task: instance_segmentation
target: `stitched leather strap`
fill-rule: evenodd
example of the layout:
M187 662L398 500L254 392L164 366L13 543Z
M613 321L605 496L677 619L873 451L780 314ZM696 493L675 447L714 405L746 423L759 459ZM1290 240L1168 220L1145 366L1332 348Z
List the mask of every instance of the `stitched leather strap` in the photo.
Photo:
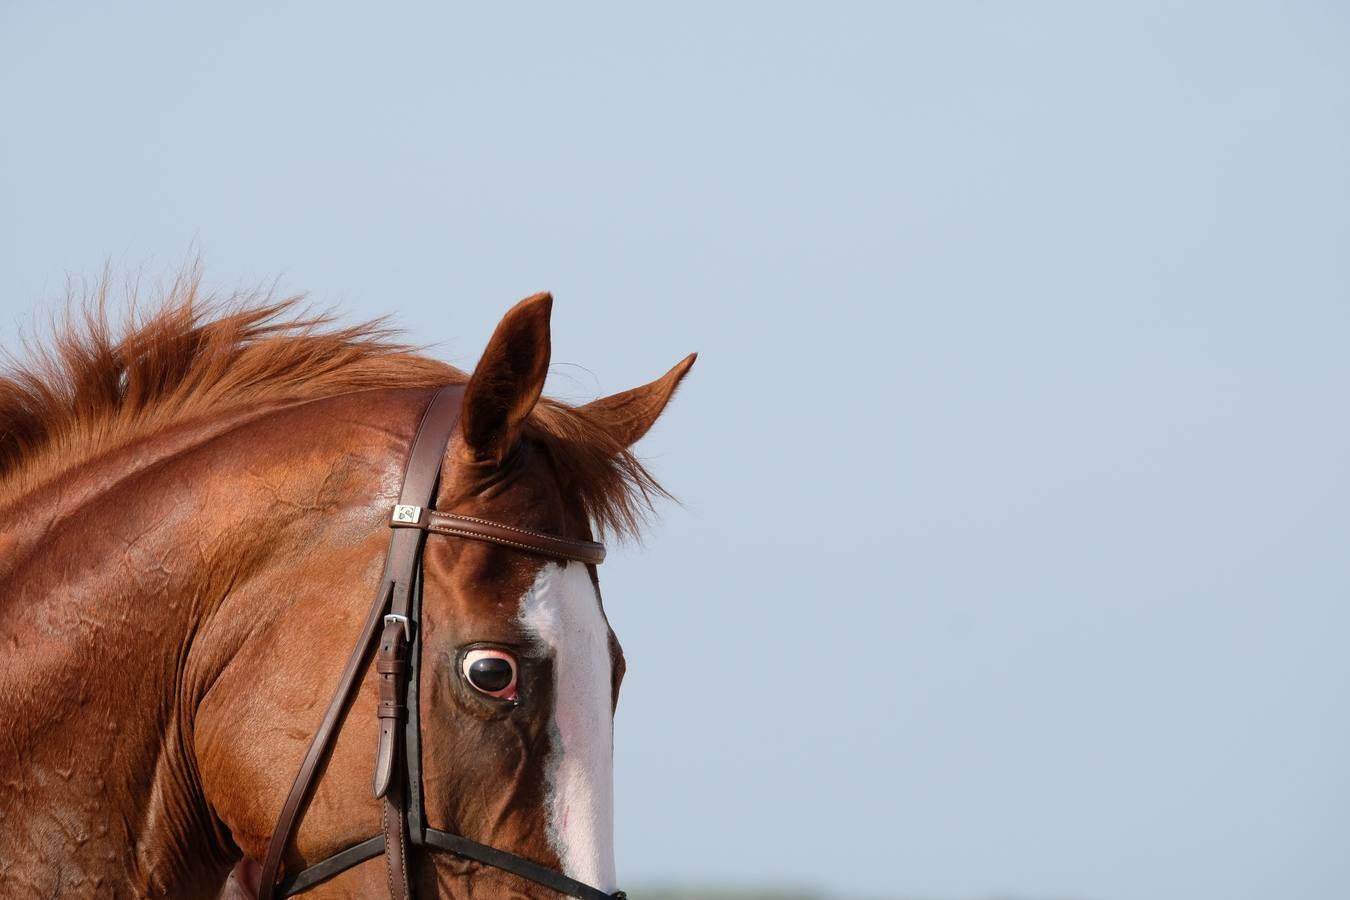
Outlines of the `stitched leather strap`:
M409 881L407 853L407 828L404 799L405 786L394 767L394 760L398 758L399 740L407 713L405 694L408 670L405 638L409 629L408 618L393 614L385 617L385 627L380 639L376 660L379 690L378 716L380 720L380 739L377 760L385 759L385 766L377 762L375 795L383 798L383 815L382 819L387 875L391 900L411 900L411 887Z
M407 827L403 798L404 786L397 782L384 797L383 827L386 867L391 900L411 900L412 894L409 873Z
M397 529L417 529L437 534L461 537L493 543L562 560L571 560L593 565L603 563L607 550L602 543L586 540L565 539L545 533L489 521L479 518L432 510L418 510L415 518L399 518L399 511L407 507L397 507L390 525Z

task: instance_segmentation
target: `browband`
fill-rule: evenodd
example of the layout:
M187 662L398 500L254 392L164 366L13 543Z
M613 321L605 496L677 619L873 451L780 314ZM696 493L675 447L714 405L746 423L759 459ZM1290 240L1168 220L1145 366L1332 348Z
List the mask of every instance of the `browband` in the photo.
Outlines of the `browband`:
M606 549L602 543L586 540L567 539L544 533L474 517L423 509L419 507L399 504L394 507L390 525L395 528L417 528L431 533L460 537L488 542L564 560L576 561L591 565L599 565L605 559Z

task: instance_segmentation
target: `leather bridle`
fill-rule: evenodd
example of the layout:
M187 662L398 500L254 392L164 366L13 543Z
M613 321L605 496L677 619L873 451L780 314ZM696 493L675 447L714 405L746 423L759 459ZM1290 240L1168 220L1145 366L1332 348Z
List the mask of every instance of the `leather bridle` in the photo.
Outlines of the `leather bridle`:
M556 559L598 565L605 557L604 545L591 541L571 540L482 519L429 510L448 445L459 418L464 386L450 386L437 391L425 412L412 447L400 498L389 519L392 531L385 567L370 613L280 813L263 862L259 900L293 896L378 855L385 855L391 899L413 900L408 868L410 847L444 851L510 872L564 895L585 900L624 900L624 892L609 894L530 860L427 825L423 807L418 682L420 658L421 552L426 534L439 534L489 542ZM339 733L343 716L353 697L372 645L377 639L378 713L380 726L374 774L374 796L383 799L382 833L341 851L278 883L283 853L296 832L323 763Z

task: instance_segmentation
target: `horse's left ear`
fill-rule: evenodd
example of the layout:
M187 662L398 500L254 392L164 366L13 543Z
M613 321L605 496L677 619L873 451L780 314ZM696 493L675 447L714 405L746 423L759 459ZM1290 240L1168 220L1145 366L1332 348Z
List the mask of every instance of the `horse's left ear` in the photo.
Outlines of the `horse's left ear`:
M686 357L661 378L643 386L602 398L580 407L580 411L604 426L610 435L619 443L626 447L632 446L647 432L659 417L697 357L696 353Z
M549 322L552 304L551 294L541 293L521 301L506 313L494 332L466 387L461 416L461 429L467 449L475 459L500 463L517 443L524 422L540 398L548 370L551 351Z

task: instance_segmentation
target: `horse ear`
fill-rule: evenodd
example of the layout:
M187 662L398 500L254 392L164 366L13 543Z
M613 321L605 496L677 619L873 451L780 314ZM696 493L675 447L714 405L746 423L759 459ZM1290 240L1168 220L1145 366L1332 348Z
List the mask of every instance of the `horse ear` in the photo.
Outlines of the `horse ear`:
M522 425L541 396L550 361L550 316L553 298L547 293L540 293L521 301L506 313L494 332L467 385L461 413L461 430L466 445L475 459L500 463L519 440Z
M604 426L611 436L625 447L631 446L644 436L661 414L697 358L696 352L686 357L659 379L643 386L602 398L580 407L581 411Z

